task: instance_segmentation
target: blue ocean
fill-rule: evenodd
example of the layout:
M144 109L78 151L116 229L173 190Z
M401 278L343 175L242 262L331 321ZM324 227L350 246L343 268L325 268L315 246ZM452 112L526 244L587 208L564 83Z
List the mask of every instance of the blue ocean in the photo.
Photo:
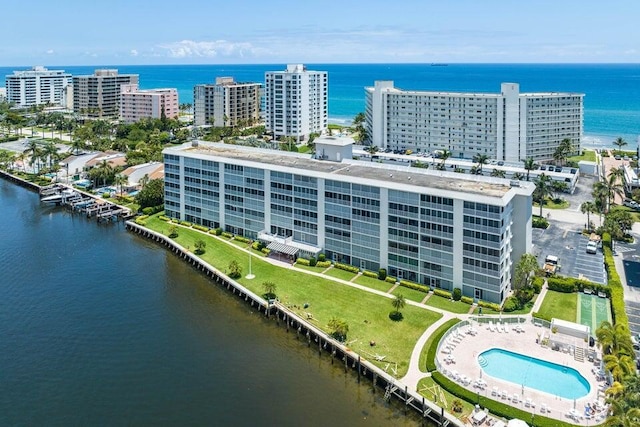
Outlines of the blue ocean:
M327 71L329 75L329 116L332 123L347 124L359 112L364 110L364 87L373 85L375 80L393 80L396 87L411 90L432 90L486 92L499 92L501 82L519 82L521 92L575 92L584 93L584 129L586 145L609 145L617 137L623 137L629 144L629 148L635 147L640 133L640 64L439 64L435 66L431 64L307 64L308 69ZM181 103L193 103L193 85L214 82L216 77L231 76L238 81L264 82L264 72L285 69L285 64L264 64L260 65L159 65L137 66L116 65L102 66L49 66L50 69L63 69L72 74L91 74L97 68L117 68L120 73L134 73L140 75L140 85L143 89L174 87L178 89ZM0 67L0 76L4 76L29 67Z

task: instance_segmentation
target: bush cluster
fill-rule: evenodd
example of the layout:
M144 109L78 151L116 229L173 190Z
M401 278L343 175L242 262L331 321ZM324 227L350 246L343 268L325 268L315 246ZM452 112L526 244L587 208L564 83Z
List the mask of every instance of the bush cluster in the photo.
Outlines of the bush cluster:
M478 302L478 306L490 309L494 311L499 312L501 309L500 305L495 303L488 302L482 301L481 300Z
M222 237L229 238L229 239L233 237L233 234L229 232L223 232L221 233Z
M245 243L249 243L251 240L248 238L242 236L236 235L232 238L236 241L237 241Z
M317 267L326 268L330 266L331 265L331 261L325 260L323 261L317 261L316 265Z
M170 218L164 215L160 215L158 218L159 220L163 221L167 222L165 221L170 221Z
M359 268L351 265L340 263L335 262L334 267L339 269L355 273L357 273L359 272Z
M519 309L519 303L518 299L514 296L509 296L505 301L503 305L503 311L506 312L512 312Z
M200 231L207 232L209 231L209 229L208 227L197 224L194 224L192 227L192 228Z
M310 261L307 259L299 257L298 259L297 257L296 264L298 264L308 266L310 266Z
M462 296L462 292L460 288L454 288L452 294L452 298L454 301L458 301L460 300Z
M317 262L316 258L314 257L310 257L309 260L309 265L313 267L316 266Z
M399 282L400 286L405 287L411 289L417 290L422 292L427 293L431 290L428 286L422 285L408 281L402 280Z
M262 248L261 251L263 253L266 255L269 255L271 251L271 250L265 247L266 248Z
M472 305L474 301L473 298L466 296L462 296L461 298L461 302L471 305Z
M192 225L192 223L187 221L179 221L179 224L184 226L191 227Z
M549 227L549 222L544 218L533 216L532 219L532 227L534 228L538 228L545 229Z
M616 270L611 247L611 237L607 232L603 236L603 246L605 265L608 277L608 286L610 290L610 295L613 319L615 324L621 324L629 330L629 324L628 317L625 311L624 298L624 290L619 276Z
M379 280L386 280L387 276L387 270L383 268L380 268L377 276Z
M366 270L364 270L362 274L367 277L374 278L378 278L378 274L377 273Z
M259 241L254 241L251 246L254 250L262 251L265 247L264 243L263 243Z
M384 280L389 283L395 284L396 283L396 279L395 277L387 276L386 276Z
M453 298L451 292L441 289L434 289L434 293L435 295L449 299Z
M146 224L146 219L150 216L148 215L141 215L137 217L134 220L136 224L145 226L144 225Z
M548 289L559 292L566 293L582 292L585 288L594 290L598 292L603 292L609 297L611 293L611 286L603 285L592 282L589 281L566 277L551 277L547 279Z
M321 262L325 262L326 260L326 255L322 253L318 255L318 261Z

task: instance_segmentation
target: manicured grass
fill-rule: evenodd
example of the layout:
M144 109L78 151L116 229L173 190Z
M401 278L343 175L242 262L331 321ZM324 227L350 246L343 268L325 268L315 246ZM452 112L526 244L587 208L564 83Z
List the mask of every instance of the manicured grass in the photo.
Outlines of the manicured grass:
M547 197L544 202L543 208L552 209L565 209L569 207L570 205L568 201L564 199L559 199L557 202L556 199L555 199ZM539 208L539 203L535 202L534 201L533 206Z
M539 312L540 316L547 319L556 318L566 320L572 322L576 322L577 308L577 295L574 293L564 293L548 290L545 298L540 308Z
M376 278L366 277L368 276L360 275L354 282L361 285L384 292L388 292L393 286L393 284L387 282Z
M347 346L366 356L371 354L370 340L376 341L375 354L386 356L383 361L375 361L371 355L371 362L391 373L397 368L395 375L401 377L406 373L411 353L417 340L428 326L441 317L438 313L408 305L402 311L404 320L396 322L390 320L388 315L392 310L391 299L377 295L334 281L273 265L260 258L253 258L252 272L256 277L250 281L243 276L248 272L248 255L236 247L213 236L205 234L189 228L179 227L178 236L175 241L185 247L194 248L196 240L203 239L206 243L206 253L202 255L203 259L223 271L228 270L229 263L234 260L238 262L242 269L242 277L236 281L259 295L263 295L262 283L269 281L276 283L276 294L282 303L290 306L292 310L306 318L305 312L311 314L317 327L328 330L327 325L333 316L345 321L349 327ZM168 229L167 224L153 216L145 222L148 228L158 231ZM301 309L304 303L309 305L307 309Z
M591 150L582 150L582 155L578 156L575 156L567 158L567 161L579 162L580 161L586 161L595 162L596 160L596 155L595 151Z
M391 293L396 296L402 294L406 300L409 300L417 302L420 302L428 295L425 293L417 290L399 286Z
M334 268L329 269L325 274L325 275L337 278L344 280L349 281L354 278L357 274L357 273L350 272L345 270L338 269L334 267Z
M298 152L301 153L307 153L311 152L311 148L307 145L300 145L302 146L298 146Z
M439 386L430 376L419 380L418 385L418 392L426 398L435 402L439 406L444 407L446 411L453 415L460 420L464 420L470 416L474 409L474 405L466 401L455 396ZM462 402L463 409L461 413L456 413L452 411L453 400L458 400ZM442 402L441 397L444 397L445 403Z
M434 359L436 355L436 348L437 344L436 340L439 341L446 331L453 327L455 325L461 321L456 318L447 321L437 328L437 329L426 341L421 351L419 361L419 369L423 372L429 372L436 369L435 363Z
M469 304L464 303L460 301L453 301L444 297L439 296L434 294L424 303L428 306L439 308L450 312L455 313L463 314L468 313L471 308Z
M327 267L316 267L308 266L300 264L295 264L295 267L298 268L305 270L314 272L318 273L322 273L326 268Z

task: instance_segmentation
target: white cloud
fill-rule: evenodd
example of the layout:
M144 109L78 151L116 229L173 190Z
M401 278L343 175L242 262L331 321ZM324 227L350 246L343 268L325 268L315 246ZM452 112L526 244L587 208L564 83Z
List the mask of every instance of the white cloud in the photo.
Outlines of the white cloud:
M45 53L50 55L54 53L54 50L52 49L50 49L46 51L47 52Z
M221 56L229 57L234 56L238 57L255 56L265 52L265 49L257 48L250 43L246 42L233 42L225 40L205 41L182 40L182 41L159 45L158 47L166 50L169 57L176 58L191 58L195 57L210 58Z
M134 49L133 48L130 52L130 55L134 57L138 56L139 54L138 50Z

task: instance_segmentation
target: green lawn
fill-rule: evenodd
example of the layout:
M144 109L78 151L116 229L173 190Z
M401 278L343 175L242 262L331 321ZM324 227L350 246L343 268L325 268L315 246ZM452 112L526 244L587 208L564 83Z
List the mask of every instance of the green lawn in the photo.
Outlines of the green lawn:
M179 227L179 236L174 240L185 247L194 248L195 240L202 239L207 243L206 252L200 257L224 272L232 260L237 261L242 268L242 277L237 281L259 295L263 294L262 282L271 281L277 285L276 293L280 301L302 315L309 313L313 315L315 325L324 329L333 316L345 321L349 326L347 345L351 348L366 356L371 353L370 341L376 341L375 354L386 356L383 361L375 361L372 354L371 361L391 373L397 367L396 374L399 378L406 373L409 359L415 343L427 327L441 317L438 313L412 306L406 306L402 311L405 320L397 322L390 320L388 315L392 310L391 299L366 292L356 288L294 270L274 266L263 259L255 257L252 264L252 272L256 277L250 281L243 276L248 272L248 256L236 247L213 236L201 233L194 229ZM146 227L157 231L167 230L169 225L153 216L146 221ZM309 305L307 309L301 309L304 303Z
M354 278L357 274L357 273L350 272L345 270L338 269L334 267L334 268L329 269L325 274L325 275L337 278L344 280L349 281Z
M357 278L354 282L361 285L374 289L384 292L388 292L394 285L385 281L361 275L361 276Z
M409 300L417 302L421 302L427 295L427 293L412 289L400 286L399 286L391 293L396 296L402 294L406 300Z
M550 290L548 290L545 298L540 308L539 313L541 317L549 319L554 318L566 320L572 322L576 322L577 310L577 297L575 293L562 293Z
M464 303L460 301L453 301L447 298L439 296L434 294L424 303L428 306L439 308L447 311L455 313L462 314L468 313L471 308L469 304Z
M567 161L579 162L580 161L586 161L595 162L596 160L596 155L595 151L591 150L583 150L581 155L567 158Z
M564 199L556 199L558 200L548 197L546 197L544 203L543 208L552 209L565 209L569 207L570 205L568 201ZM534 201L533 206L539 208L539 203L535 202Z
M322 273L326 268L327 267L322 267L308 266L300 264L295 264L295 267L298 268L305 270L314 272L318 273Z

